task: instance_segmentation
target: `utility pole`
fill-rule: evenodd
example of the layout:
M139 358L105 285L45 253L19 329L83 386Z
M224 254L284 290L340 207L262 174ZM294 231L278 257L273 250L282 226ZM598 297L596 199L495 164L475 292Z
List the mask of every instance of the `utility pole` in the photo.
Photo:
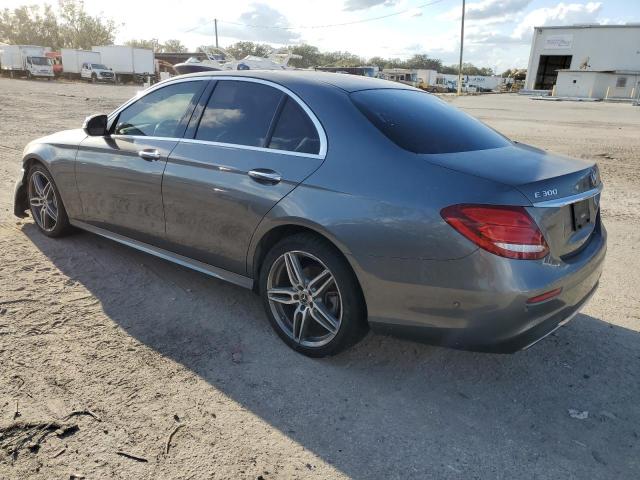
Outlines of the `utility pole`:
M217 49L219 47L218 42L218 34L217 23L217 19L218 18L214 19L214 23L215 41L215 45Z
M462 10L461 27L460 50L459 67L458 82L457 95L460 96L462 92L462 76L463 54L464 30L465 8L465 0L462 0Z

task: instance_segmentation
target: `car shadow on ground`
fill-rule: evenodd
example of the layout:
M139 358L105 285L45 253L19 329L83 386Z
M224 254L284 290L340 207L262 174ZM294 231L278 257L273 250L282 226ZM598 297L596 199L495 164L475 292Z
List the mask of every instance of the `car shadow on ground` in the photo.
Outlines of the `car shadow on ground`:
M253 293L87 233L79 233L58 241L45 238L31 223L23 226L23 232L64 274L87 288L101 303L105 314L135 339L188 368L217 389L337 469L354 478L481 478L640 478L640 334L583 314L530 350L511 355L478 354L441 348L370 334L353 349L330 359L310 359L290 351L270 329L258 298ZM587 419L572 418L568 410L589 411Z

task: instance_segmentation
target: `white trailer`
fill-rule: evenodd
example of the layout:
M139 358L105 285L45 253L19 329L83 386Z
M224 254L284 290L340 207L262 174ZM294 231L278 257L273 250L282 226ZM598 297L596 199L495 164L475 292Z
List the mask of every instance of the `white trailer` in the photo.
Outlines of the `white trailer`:
M16 75L25 75L29 78L40 77L51 79L54 75L51 60L44 55L49 49L40 46L26 45L2 45L0 48L0 68L3 73L7 73L12 77Z
M127 81L144 82L147 77L155 77L155 68L154 55L153 50L137 48L126 46L110 45L112 46L93 46L92 51L101 53L102 62L111 68L116 76L116 82Z
M81 68L84 63L94 63L98 64L102 63L101 56L99 52L84 50L61 48L61 55L64 75L79 78L81 73Z
M416 69L418 86L425 88L436 84L438 74L436 70L424 69Z
M469 75L467 76L463 76L465 83L470 87L476 87L478 91L497 91L504 82L501 76L475 76Z

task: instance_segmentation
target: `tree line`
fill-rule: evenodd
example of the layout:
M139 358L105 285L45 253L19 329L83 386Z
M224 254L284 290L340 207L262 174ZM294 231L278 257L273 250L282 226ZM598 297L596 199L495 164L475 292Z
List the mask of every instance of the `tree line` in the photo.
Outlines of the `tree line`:
M64 47L71 48L90 49L92 45L113 44L117 28L114 20L89 15L84 8L84 3L80 0L59 0L57 12L51 5L36 6L32 5L19 7L12 10L6 8L0 11L0 42L14 44L40 45L50 47L56 50Z
M224 50L238 60L248 55L265 56L274 51L287 52L301 56L303 58L293 58L289 61L290 65L299 68L307 68L321 66L349 67L367 65L377 66L381 69L397 68L416 69L425 69L436 70L441 73L458 74L458 65L444 65L440 59L433 58L426 54L417 53L405 60L398 58L383 58L378 56L367 58L345 51L321 52L318 47L307 44L299 44L277 49L269 44L241 41L224 48ZM470 63L463 63L463 74L470 75L494 75L493 69L485 67L478 67ZM205 45L198 48L199 51L208 51L216 48L211 45Z
M23 6L12 9L6 8L0 11L0 42L12 44L27 44L47 46L55 50L62 48L90 49L94 45L112 45L119 26L111 19L91 15L86 12L83 0L59 0L57 10L47 3L41 6ZM441 60L422 53L417 53L407 59L374 57L365 58L346 51L322 52L318 47L307 44L298 44L277 48L268 44L245 41L239 41L225 48L226 52L238 60L248 55L267 56L274 51L279 53L288 52L302 56L288 61L291 66L302 68L325 66L347 67L351 66L374 65L382 69L397 68L437 70L442 73L458 74L458 65L444 65ZM189 50L178 38L161 42L157 39L133 39L124 43L130 46L150 49L156 52L174 52L183 53ZM470 63L464 63L462 73L466 75L490 75L495 74L491 68L476 66ZM209 51L215 48L210 45L198 46L198 51Z

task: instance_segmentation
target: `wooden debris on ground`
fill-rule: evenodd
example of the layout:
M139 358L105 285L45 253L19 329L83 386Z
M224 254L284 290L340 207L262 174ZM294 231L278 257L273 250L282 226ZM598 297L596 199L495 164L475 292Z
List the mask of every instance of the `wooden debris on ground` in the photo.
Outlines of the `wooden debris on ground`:
M16 459L20 451L25 448L35 452L39 449L41 445L50 434L54 434L60 438L63 438L74 433L78 430L77 424L61 423L53 421L51 422L15 422L5 427L0 428L0 447L6 450L9 455Z
M136 455L123 451L117 451L116 454L136 461L145 463L149 462L147 458Z
M171 442L174 436L180 428L184 427L184 424L178 424L172 431L168 436L165 447L165 454L166 456L169 452L171 444Z

